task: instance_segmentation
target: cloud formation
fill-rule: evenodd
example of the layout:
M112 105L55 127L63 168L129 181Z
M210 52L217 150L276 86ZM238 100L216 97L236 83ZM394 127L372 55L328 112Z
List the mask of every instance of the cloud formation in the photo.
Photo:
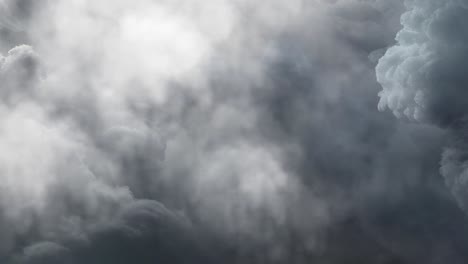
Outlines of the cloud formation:
M438 128L401 123L375 109L378 86L373 68L385 48L393 44L403 6L400 1L366 0L312 1L237 1L216 0L138 1L46 0L42 1L0 0L0 83L0 199L0 263L244 263L328 263L434 263L437 259L456 264L465 260L463 232L454 232L448 227L464 223L438 179L437 162L445 134ZM448 223L428 213L427 201L435 201L434 210L454 218ZM380 61L377 72L382 70L392 47ZM442 239L424 237L428 228ZM416 226L406 224L408 217L422 223ZM389 93L401 91L384 84ZM407 232L395 232L396 227L407 227ZM401 208L412 208L410 214Z
M445 149L441 163L441 172L444 176L447 184L453 192L461 207L467 210L466 164L466 137L467 97L466 86L468 82L463 66L468 54L467 44L468 6L464 1L406 1L408 10L402 17L403 28L397 35L398 44L388 50L377 66L377 77L383 88L379 105L381 109L389 108L398 116L405 116L411 119L434 124L449 130L452 135L452 143Z

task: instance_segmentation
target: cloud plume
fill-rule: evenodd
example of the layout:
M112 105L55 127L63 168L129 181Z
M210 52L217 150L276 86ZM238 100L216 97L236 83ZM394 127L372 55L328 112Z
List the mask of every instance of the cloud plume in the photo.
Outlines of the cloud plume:
M379 108L384 109L388 107L398 116L405 116L410 119L437 125L448 130L452 137L452 142L444 151L441 163L441 172L461 207L467 210L467 185L466 156L467 150L466 131L468 109L467 90L468 79L464 69L468 53L468 15L468 7L465 1L406 1L407 11L402 17L403 28L397 35L397 45L388 50L377 66L377 78L383 87L380 97Z

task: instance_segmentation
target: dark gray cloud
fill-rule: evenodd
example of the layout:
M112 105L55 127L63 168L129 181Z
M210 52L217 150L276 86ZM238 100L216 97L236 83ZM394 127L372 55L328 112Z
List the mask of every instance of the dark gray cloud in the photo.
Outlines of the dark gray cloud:
M143 263L165 262L176 263L213 263L213 257L218 253L210 251L201 244L190 221L181 214L172 212L159 203L154 201L141 200L130 204L119 211L115 218L105 224L94 227L87 237L80 240L73 238L59 242L42 242L26 247L21 254L13 259L13 263L120 263L130 263L134 262Z
M389 108L398 116L406 116L410 119L431 123L449 130L453 137L453 141L444 151L441 170L447 184L454 194L462 208L466 209L465 158L466 146L465 133L467 109L466 92L466 87L468 80L463 69L468 53L466 45L468 39L467 30L467 18L468 10L465 1L407 1L408 10L402 17L403 28L398 34L397 38L398 44L390 49L380 61L377 70L377 76L384 89L380 95L380 108Z
M404 5L399 1L366 0L262 2L212 0L202 3L190 0L166 1L68 1L52 0L39 3L32 1L2 1L1 37L0 79L2 95L0 141L0 262L13 263L311 263L464 263L466 259L466 218L457 208L438 173L438 160L447 135L443 129L401 122L377 109L379 85L375 78L375 65L387 47L393 45ZM392 47L378 64L378 80L387 87L379 74Z

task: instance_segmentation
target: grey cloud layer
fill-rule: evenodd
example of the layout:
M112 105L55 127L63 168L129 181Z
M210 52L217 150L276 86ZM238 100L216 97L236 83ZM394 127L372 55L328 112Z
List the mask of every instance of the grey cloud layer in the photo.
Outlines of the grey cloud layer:
M197 1L68 1L52 0L39 3L28 1L1 1L1 14L0 47L6 50L0 60L1 103L0 156L0 261L18 263L231 263L355 263L435 263L437 259L454 263L463 263L466 231L455 232L447 226L463 226L462 218L439 181L437 163L444 133L436 128L401 123L375 109L378 86L374 76L375 61L383 49L392 44L403 6L399 2L342 0L338 1L225 1L221 0ZM445 222L437 215L425 219L430 209L454 218ZM423 237L427 229L432 230L439 239ZM407 217L422 223L418 226L406 224ZM435 201L437 205L426 209L427 201ZM396 233L395 227L403 227L408 232ZM413 208L409 214L401 208ZM395 222L388 227L387 218Z

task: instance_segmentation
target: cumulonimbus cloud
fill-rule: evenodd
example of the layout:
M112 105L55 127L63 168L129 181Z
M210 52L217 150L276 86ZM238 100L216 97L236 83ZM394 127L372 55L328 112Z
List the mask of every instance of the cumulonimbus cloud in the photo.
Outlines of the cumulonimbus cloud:
M453 143L443 153L441 172L445 178L447 184L453 192L461 207L468 211L467 160L466 156L468 152L466 139L468 110L468 76L466 72L466 61L468 57L468 5L464 0L441 1L436 0L430 1L406 0L407 11L401 18L403 28L397 35L397 44L389 49L379 62L376 69L378 81L382 84L383 89L380 93L379 109L389 108L398 116L437 125L450 131L453 136Z
M0 19L1 79L0 166L0 186L8 190L0 192L0 261L26 263L152 263L156 260L167 263L181 262L228 263L309 263L312 257L337 264L364 253L375 264L382 256L401 249L382 238L371 244L375 251L359 248L357 244L341 246L353 236L339 230L340 236L326 240L329 227L344 226L363 230L354 223L358 211L382 204L376 197L387 196L393 201L403 197L408 185L414 186L422 175L432 173L429 161L439 145L439 130L403 125L375 109L374 61L369 61L368 53L392 43L401 7L398 1L371 0L305 1L267 1L226 0L124 1L0 0L6 8L0 10L15 18L7 23ZM431 258L414 252L406 254L418 260ZM425 240L416 246L438 245L439 241ZM413 144L413 134L424 134L416 139L423 144ZM426 152L426 159L415 162L415 157Z

